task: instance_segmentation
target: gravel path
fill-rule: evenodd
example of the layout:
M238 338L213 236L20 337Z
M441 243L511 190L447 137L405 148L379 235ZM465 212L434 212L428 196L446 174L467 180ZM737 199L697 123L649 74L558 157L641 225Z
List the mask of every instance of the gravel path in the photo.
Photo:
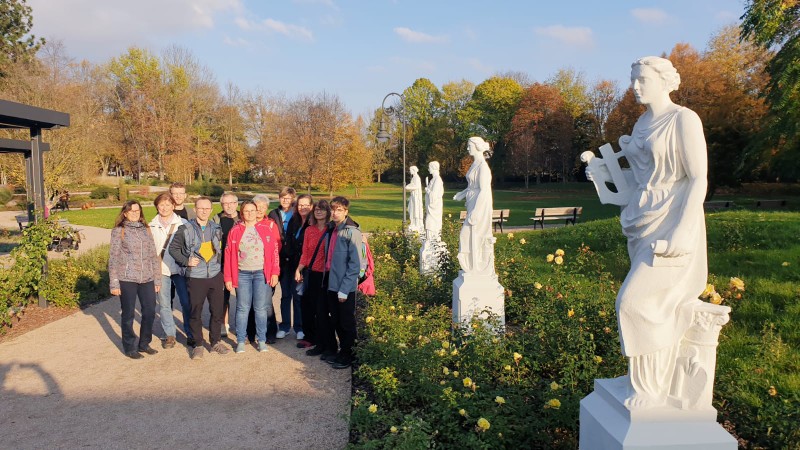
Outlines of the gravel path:
M266 353L258 353L252 346L243 354L220 355L207 353L201 360L191 360L183 344L165 351L156 339L153 344L159 354L132 361L122 355L119 301L113 298L0 344L0 448L201 448L318 449L341 448L347 444L351 377L351 370L335 370L319 359L306 356L303 350L296 348L294 334L280 341ZM163 335L156 317L155 336ZM0 227L5 224L5 213L0 213ZM234 346L232 339L223 338L227 346ZM175 313L176 322L180 324L180 313Z

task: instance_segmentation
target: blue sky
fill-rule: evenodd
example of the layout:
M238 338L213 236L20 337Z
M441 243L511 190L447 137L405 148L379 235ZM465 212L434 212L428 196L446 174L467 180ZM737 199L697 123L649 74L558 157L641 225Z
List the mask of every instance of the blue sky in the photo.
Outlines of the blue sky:
M681 0L650 2L614 1L553 1L279 0L27 0L34 10L34 34L63 42L72 57L102 63L134 44L158 53L173 43L187 48L214 73L221 87L229 81L244 89L294 95L324 91L338 96L354 114L370 114L388 92L401 91L423 76L438 85L463 79L478 83L499 72L521 71L536 81L544 81L560 68L571 67L584 72L588 79L614 79L626 87L631 62L639 57L667 52L680 41L704 50L710 37L723 26L737 22L743 11L743 0Z

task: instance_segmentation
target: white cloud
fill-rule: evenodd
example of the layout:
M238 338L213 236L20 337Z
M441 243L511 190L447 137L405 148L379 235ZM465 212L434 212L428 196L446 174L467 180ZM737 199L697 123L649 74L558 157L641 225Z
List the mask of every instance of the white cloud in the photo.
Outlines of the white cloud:
M293 0L293 3L297 4L314 5L323 5L335 10L339 10L337 6L333 0Z
M265 28L269 31L284 35L290 38L309 41L313 41L313 33L306 28L298 25L289 24L269 18L262 22Z
M665 22L669 19L669 15L664 11L658 8L635 8L630 11L631 15L640 22L647 24L661 24Z
M28 0L28 4L33 8L34 24L33 33L39 36L63 41L69 53L74 54L80 58L101 59L118 54L126 48L133 45L146 46L188 32L215 28L221 16L243 11L241 0L143 0L131 1L83 0L57 1L47 0Z
M223 39L223 43L230 46L235 47L248 47L252 45L252 43L242 38L232 38L226 35Z
M547 37L571 46L584 47L592 47L594 43L592 30L587 27L568 27L561 25L553 25L545 27L538 27L534 30L537 35Z
M405 27L394 27L394 32L404 40L411 43L445 43L449 41L448 36L436 36L421 32L412 30Z

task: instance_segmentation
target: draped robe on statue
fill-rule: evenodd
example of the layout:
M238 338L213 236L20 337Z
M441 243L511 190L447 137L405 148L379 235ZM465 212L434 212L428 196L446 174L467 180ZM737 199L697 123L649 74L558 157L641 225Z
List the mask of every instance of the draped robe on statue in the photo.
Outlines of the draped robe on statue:
M421 179L417 173L413 173L410 183L404 188L409 192L408 199L409 230L421 233L424 231L423 216L422 191Z
M427 235L431 238L437 239L441 232L442 226L443 198L444 189L442 180L437 172L432 178L426 189L426 201L427 207L425 219L425 228Z
M687 175L688 151L701 152L705 159L705 146L699 117L692 111L683 107L679 107L646 124L639 118L630 137L625 136L619 141L629 163L636 188L629 203L622 209L620 219L623 232L627 238L631 269L621 287L616 304L622 351L626 357L640 357L632 369L646 371L652 366L647 358L668 358L691 324L694 304L705 287L707 275L706 234L702 200L696 204L687 204L691 179ZM680 220L686 228L681 234L690 253L675 259L678 264L654 265L652 245L658 240L671 240ZM648 383L663 383L671 371L669 367ZM697 136L701 139L686 143L687 136ZM636 373L630 373L632 380L638 377ZM707 176L705 172L693 176ZM702 141L702 148L695 148Z
M489 275L494 274L494 255L492 237L492 208L491 171L484 157L477 156L466 175L468 185L465 199L467 214L460 233L459 250L458 259L461 267L466 273L480 275Z

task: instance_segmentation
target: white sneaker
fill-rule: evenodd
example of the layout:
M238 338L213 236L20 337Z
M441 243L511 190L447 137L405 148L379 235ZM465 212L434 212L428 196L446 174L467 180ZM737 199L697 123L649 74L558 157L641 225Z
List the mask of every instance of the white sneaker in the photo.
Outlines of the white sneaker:
M303 340L305 337L305 335L303 331L299 331L301 332L297 332L296 336L297 340Z
M286 337L287 333L281 330L279 330L276 335L277 340L278 339L282 339Z

